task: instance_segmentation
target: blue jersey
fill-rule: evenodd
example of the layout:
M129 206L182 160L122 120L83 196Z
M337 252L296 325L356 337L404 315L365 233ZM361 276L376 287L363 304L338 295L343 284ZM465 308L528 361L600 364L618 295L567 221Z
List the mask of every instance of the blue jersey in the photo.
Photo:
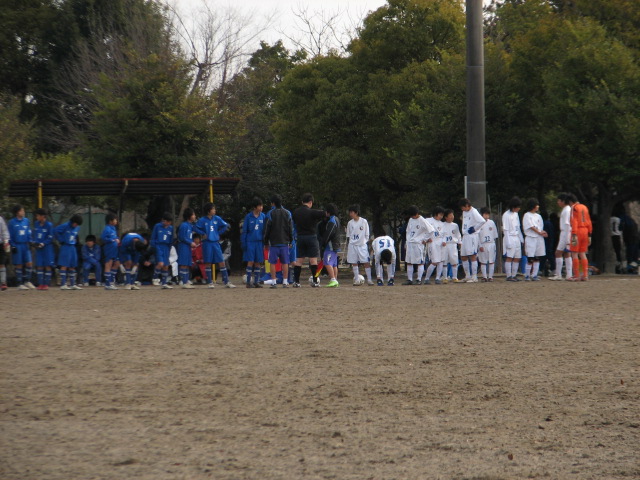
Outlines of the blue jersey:
M212 242L218 242L221 234L227 231L229 225L220 217L216 215L211 218L207 216L200 218L195 226L195 231L203 235L204 235L203 241Z
M193 241L193 229L194 225L186 220L179 226L178 231L178 240L180 244L187 244L190 248Z
M257 218L252 211L246 215L243 225L242 230L241 244L243 249L246 249L247 242L258 242L263 243L264 228L266 221L266 215L261 211Z
M134 239L138 239L140 242L144 242L144 238L140 235L136 233L127 233L122 239L121 244L121 248L124 249L128 249L132 250L133 248L133 243Z
M11 246L15 246L19 244L25 244L31 242L31 231L30 224L29 220L25 217L20 220L16 218L12 218L8 223L8 228L10 236L10 242Z
M76 245L79 232L80 226L76 225L74 228L70 221L60 225L54 229L54 235L56 240L62 245Z
M165 245L170 245L173 241L173 226L171 225L163 226L162 221L154 226L151 236L150 241L150 246Z
M53 234L54 228L52 223L46 220L43 225L39 222L35 222L33 231L32 236L32 241L37 244L50 245L53 241Z
M117 246L118 244L118 236L116 228L114 225L107 224L103 230L100 238L104 246L110 245Z
M95 243L93 247L89 247L86 243L82 248L82 257L84 261L91 260L100 261L101 257L101 251L100 246Z

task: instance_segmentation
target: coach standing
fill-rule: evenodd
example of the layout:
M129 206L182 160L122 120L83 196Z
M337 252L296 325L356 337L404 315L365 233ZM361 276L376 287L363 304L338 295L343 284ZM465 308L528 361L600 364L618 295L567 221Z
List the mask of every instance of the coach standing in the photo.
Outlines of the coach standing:
M317 235L317 226L320 221L325 218L325 211L312 208L314 199L312 194L306 192L302 198L302 205L293 212L293 220L297 230L297 255L296 264L294 268L294 287L300 288L300 276L303 262L305 258L309 258L309 267L314 280L312 287L319 287L319 280L315 277L320 251Z

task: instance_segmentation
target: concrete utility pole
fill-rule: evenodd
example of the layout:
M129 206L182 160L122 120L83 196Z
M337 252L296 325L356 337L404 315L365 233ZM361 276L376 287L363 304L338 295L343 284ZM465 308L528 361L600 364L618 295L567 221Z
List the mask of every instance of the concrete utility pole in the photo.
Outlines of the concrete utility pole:
M467 185L468 197L473 205L478 209L487 205L485 154L485 115L484 82L483 26L483 0L466 0L466 53L467 122Z

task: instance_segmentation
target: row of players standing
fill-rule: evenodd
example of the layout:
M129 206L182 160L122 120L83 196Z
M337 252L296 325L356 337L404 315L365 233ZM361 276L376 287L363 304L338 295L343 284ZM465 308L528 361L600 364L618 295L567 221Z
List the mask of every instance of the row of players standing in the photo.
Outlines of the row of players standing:
M155 225L149 239L133 231L120 237L117 232L118 218L110 213L105 218L106 224L100 238L102 243L102 258L104 266L105 290L116 290L115 277L121 263L125 271L125 289L138 290L135 280L135 268L143 253L152 248L156 259L154 278L158 278L163 289L172 288L168 281L170 264L169 259L171 247L176 242L179 270L183 288L193 288L189 280L192 263L192 249L197 246L192 239L194 231L202 235L203 260L206 265L205 272L209 288L213 288L212 275L212 264L218 264L225 287L230 288L236 287L230 282L219 239L230 226L216 214L215 206L210 203L204 206L205 216L197 220L193 209L187 208L182 216L184 220L179 227L177 238L174 238L173 218L166 212L161 221ZM82 215L73 215L70 220L56 227L48 220L45 209L36 209L33 230L23 207L17 204L13 209L13 216L4 229L4 220L0 218L0 232L4 246L0 263L0 287L6 289L6 272L4 255L10 252L15 270L18 289L25 290L34 289L45 290L49 288L54 267L59 266L61 290L83 290L77 282L77 269L80 265L77 249L79 229L83 222ZM31 247L36 251L37 287L31 283L33 268ZM60 246L56 257L54 248L54 239Z

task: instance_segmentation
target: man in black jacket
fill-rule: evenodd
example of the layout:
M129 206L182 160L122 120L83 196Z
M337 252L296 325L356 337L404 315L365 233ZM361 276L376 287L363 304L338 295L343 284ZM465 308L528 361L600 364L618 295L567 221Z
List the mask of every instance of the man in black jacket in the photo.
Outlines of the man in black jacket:
M305 258L309 258L309 265L313 279L315 278L320 250L317 235L317 227L320 221L325 218L325 211L312 208L314 199L312 194L306 192L302 198L302 205L293 212L293 222L295 223L297 232L297 255L296 264L294 268L294 287L300 287L300 276L303 262ZM315 282L311 285L318 288L319 282Z
M282 198L278 195L274 195L271 200L272 208L266 215L267 219L264 232L264 244L269 246L269 255L268 259L271 265L271 288L276 288L276 273L275 266L278 260L281 262L284 288L288 287L288 273L290 260L289 255L289 247L293 240L293 225L291 213L282 206Z

